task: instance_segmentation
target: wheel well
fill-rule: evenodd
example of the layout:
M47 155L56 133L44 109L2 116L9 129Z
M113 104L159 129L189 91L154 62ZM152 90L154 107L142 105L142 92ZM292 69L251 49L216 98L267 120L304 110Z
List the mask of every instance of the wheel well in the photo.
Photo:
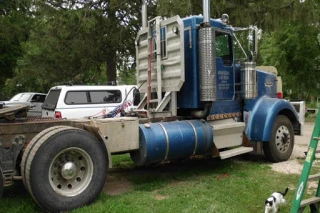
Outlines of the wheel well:
M298 120L295 115L292 111L288 109L284 109L283 111L282 109L279 113L279 115L283 115L287 117L288 117L292 124L294 129L295 134L297 133L295 132L300 132L301 128L301 126Z

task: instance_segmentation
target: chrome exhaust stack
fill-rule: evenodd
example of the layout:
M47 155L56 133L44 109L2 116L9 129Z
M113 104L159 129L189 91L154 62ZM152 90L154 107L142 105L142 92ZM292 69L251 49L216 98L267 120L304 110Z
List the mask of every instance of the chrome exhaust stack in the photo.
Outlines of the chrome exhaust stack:
M146 0L142 0L142 7L141 11L142 15L142 29L146 28L147 26L147 7Z
M203 0L203 21L204 25L208 25L206 26L210 27L210 0Z
M210 20L210 0L203 0L203 24L201 24L201 28L199 30L199 71L200 97L200 101L205 102L211 102L216 100L216 76L215 53L215 33L213 29L211 29Z

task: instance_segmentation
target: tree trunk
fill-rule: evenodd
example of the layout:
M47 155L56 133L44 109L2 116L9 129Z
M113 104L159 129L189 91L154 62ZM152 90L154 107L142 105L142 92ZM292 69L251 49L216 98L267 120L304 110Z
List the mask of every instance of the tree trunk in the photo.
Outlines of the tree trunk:
M110 51L108 55L107 53L107 80L108 84L116 84L116 76L117 78L116 69L116 51Z

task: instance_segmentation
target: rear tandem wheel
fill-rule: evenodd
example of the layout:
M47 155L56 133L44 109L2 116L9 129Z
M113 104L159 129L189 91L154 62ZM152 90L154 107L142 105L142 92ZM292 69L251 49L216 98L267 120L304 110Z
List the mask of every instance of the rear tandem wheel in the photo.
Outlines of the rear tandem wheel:
M102 190L104 185L107 173L108 163L107 151L105 145L88 132L80 129L69 127L62 127L60 126L40 133L38 138L34 142L29 144L28 152L25 152L23 158L26 161L21 165L25 166L23 173L22 172L24 182L27 189L40 207L47 211L56 212L70 210L85 205L89 204L95 200Z

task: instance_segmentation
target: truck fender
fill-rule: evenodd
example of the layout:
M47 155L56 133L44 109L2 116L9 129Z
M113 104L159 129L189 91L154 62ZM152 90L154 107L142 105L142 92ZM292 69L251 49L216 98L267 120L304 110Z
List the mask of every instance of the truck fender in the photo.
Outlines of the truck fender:
M93 134L96 138L106 146L108 158L108 168L112 168L112 159L111 154L106 138L104 137L99 129L99 128L96 124L96 123L93 118L90 118L90 125L84 125L83 129L84 129L89 132Z
M248 106L245 110L244 115L244 120L247 124L245 130L246 134L251 141L270 141L272 128L276 118L279 115L284 115L288 117L294 127L299 123L298 115L296 111L290 102L284 99L271 98L267 97L262 97L254 102L248 104Z

